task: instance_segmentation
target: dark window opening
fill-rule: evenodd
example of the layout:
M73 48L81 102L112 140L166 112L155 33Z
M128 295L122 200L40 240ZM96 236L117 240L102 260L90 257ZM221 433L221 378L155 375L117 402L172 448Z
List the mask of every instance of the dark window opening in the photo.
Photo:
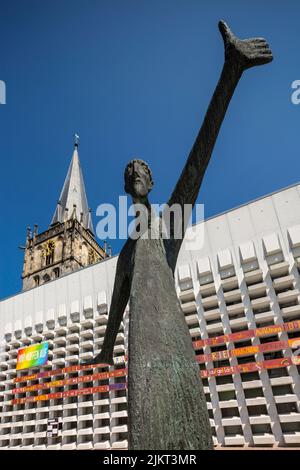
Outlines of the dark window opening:
M57 278L60 276L60 270L58 267L53 270L54 274L54 277Z

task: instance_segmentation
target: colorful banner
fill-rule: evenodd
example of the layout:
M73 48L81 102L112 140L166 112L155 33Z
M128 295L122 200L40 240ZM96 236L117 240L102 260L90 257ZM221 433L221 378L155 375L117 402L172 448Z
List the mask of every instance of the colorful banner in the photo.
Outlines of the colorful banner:
M206 378L212 376L220 376L231 375L237 373L242 373L254 371L258 371L264 369L270 369L291 366L289 365L293 365L292 358L288 357L289 358L277 358L279 359L261 361L244 364L240 364L235 366L227 366L219 368L210 369L201 371L200 374L202 378Z
M16 370L22 370L30 368L43 366L47 363L48 357L48 342L44 342L46 343L41 343L32 345L18 350Z
M293 343L296 341L300 342L300 338L292 338L294 339L284 341L280 341L265 343L253 346L249 346L230 350L226 350L214 352L210 354L204 355L197 355L196 358L198 363L202 363L212 361L227 359L231 357L238 357L256 354L260 352L267 352L276 351L288 348L292 348Z
M54 375L63 375L61 374L76 372L81 370L85 370L102 367L107 367L107 364L95 364L91 365L76 365L67 367L60 369L56 369L33 374L27 376L17 377L13 380L14 383L23 382L30 380L35 380L41 378L50 377ZM127 360L127 356L122 356L114 358L114 365L120 364L124 364Z
M13 389L12 392L13 394L17 394L39 390L52 388L65 386L67 385L71 385L99 380L105 380L114 377L122 377L127 375L127 369L120 369L109 372L105 372L67 379L54 381L40 384L31 385L23 387Z
M194 341L193 344L195 350L201 349L205 346L215 346L223 344L227 342L232 342L240 340L245 340L256 336L261 337L270 334L275 334L284 331L292 331L300 329L300 320L296 320L291 322L263 327L256 329L252 329L230 334L202 340Z
M22 398L18 398L11 400L11 405L17 405L32 402L42 401L49 400L58 399L83 395L99 393L104 393L113 390L125 390L127 387L127 383L115 383L115 384L93 387L82 389L71 390L63 392L57 392L49 394L33 396L29 397Z
M280 358L272 360L268 360L236 365L237 366L227 366L208 370L204 370L200 372L201 377L204 378L215 376L222 376L261 370L266 369L273 369L283 367L287 367L293 365L292 358ZM21 398L17 398L10 401L12 405L55 399L70 397L89 394L104 393L113 390L123 390L127 388L127 382L119 383L108 385L73 390L29 397Z

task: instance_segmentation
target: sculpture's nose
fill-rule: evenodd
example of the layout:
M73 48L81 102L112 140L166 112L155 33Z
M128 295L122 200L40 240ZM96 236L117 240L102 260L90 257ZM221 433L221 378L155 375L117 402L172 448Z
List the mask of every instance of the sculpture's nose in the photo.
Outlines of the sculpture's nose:
M137 163L134 163L133 168L133 176L135 177L139 176L139 172Z

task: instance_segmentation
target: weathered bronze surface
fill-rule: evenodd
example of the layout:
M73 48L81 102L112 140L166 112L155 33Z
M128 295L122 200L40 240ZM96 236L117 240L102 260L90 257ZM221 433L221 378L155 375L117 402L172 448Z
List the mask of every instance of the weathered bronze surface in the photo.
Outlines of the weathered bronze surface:
M175 239L172 231L170 239L155 239L140 237L136 240L128 239L119 255L110 312L102 351L92 362L113 364L113 348L126 305L130 302L128 393L129 449L167 450L178 449L191 450L212 449L213 445L205 398L190 334L174 286L174 271L182 239ZM186 203L194 206L204 174L208 164L226 111L235 89L244 71L251 67L266 64L272 61L272 54L266 41L260 38L241 40L234 35L222 20L219 27L225 45L225 60L221 75L201 128L179 179L169 201L169 206L176 203L183 207ZM142 204L150 212L148 196L153 184L151 172L146 163L140 160L132 160L125 169L125 189L132 197L134 202Z

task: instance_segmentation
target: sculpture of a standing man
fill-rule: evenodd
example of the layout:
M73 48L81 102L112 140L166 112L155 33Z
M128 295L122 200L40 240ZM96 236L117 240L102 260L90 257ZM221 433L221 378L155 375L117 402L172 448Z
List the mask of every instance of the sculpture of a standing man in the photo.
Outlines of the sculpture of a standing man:
M113 348L126 305L130 301L128 392L128 419L129 449L164 450L182 449L187 450L213 449L213 445L205 398L190 334L174 288L174 271L182 239L177 239L171 234L171 239L151 239L150 233L148 238L128 239L119 255L109 317L103 347L99 355L93 359L93 363L113 363ZM260 38L241 40L234 35L222 20L218 25L225 45L225 60L221 76L208 109L202 126L180 177L168 203L171 207L175 202L182 207L187 204L194 206L204 174L208 164L226 111L240 78L246 69L271 62L272 54L266 41ZM148 196L153 184L151 172L147 164L140 160L132 160L125 169L125 189L132 197L134 203L142 204L150 211Z

